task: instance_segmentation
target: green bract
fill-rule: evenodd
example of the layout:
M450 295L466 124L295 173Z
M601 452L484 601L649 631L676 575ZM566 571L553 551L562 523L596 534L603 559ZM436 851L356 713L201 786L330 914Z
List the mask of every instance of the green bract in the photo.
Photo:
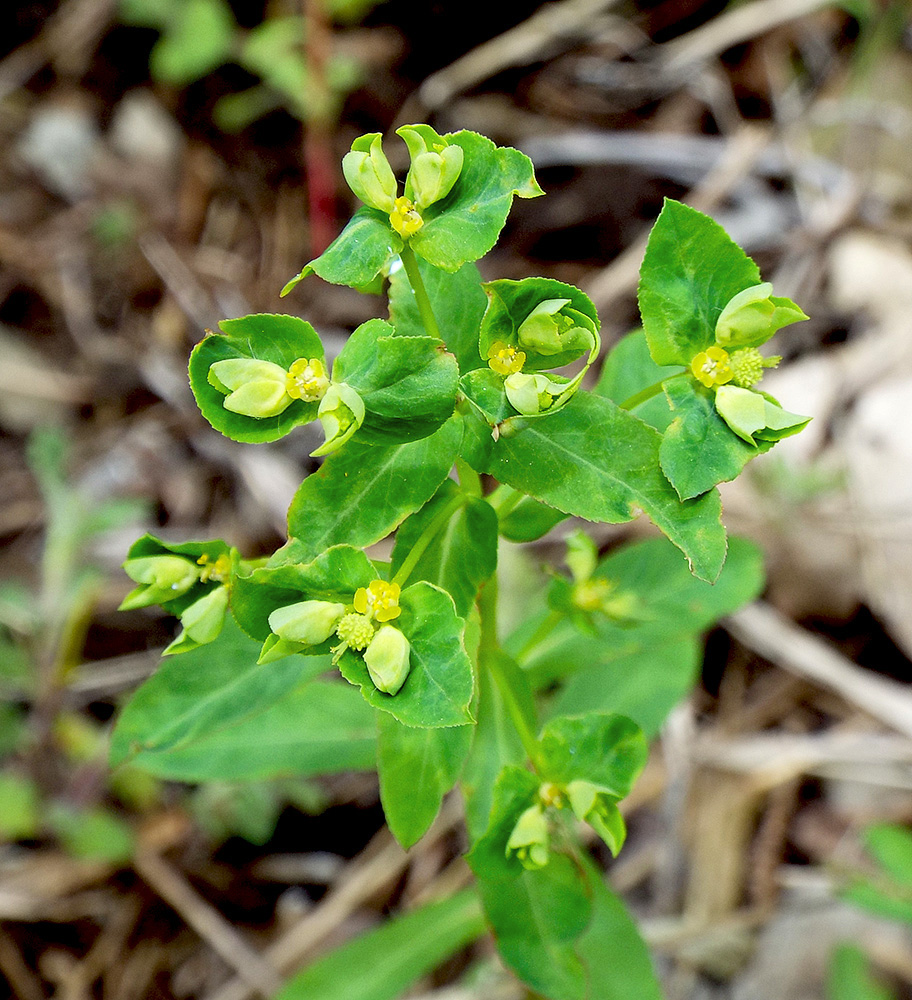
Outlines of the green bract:
M724 532L717 483L736 477L748 460L806 424L756 387L777 360L757 348L804 313L762 282L756 266L710 218L668 200L649 238L638 289L644 330L623 338L607 356L594 393L582 384L600 349L599 318L591 299L570 284L544 277L483 282L474 262L494 245L514 198L541 194L526 156L468 131L440 135L426 124L399 128L411 158L400 188L376 132L356 139L343 162L344 178L363 203L337 240L287 287L307 274L377 292L389 278L389 320L371 319L352 331L329 372L320 338L304 319L265 313L222 322L190 355L190 382L202 413L214 428L239 442L273 441L305 422L320 420L326 439L288 509L288 540L270 556L246 561L223 541L169 544L147 535L132 546L124 569L137 585L122 604L129 610L160 604L182 624L167 662L129 702L113 734L112 759L180 780L256 780L377 767L382 804L392 833L407 848L427 831L450 790L459 783L478 894L505 963L534 991L550 1000L659 999L660 992L635 925L594 866L579 832L585 822L616 855L627 835L619 806L646 762L647 740L694 683L702 657L701 632L762 591L759 551ZM644 513L665 536L614 548L606 558L579 528L567 538L566 566L530 594L509 629L498 623L498 607L516 596L498 584L499 537L521 542L539 538L568 516L620 525ZM343 995L335 979L346 955L382 955L384 940L404 941L385 927L313 965L296 983L307 993ZM465 934L480 932L477 900L457 921ZM388 995L411 986L392 975Z

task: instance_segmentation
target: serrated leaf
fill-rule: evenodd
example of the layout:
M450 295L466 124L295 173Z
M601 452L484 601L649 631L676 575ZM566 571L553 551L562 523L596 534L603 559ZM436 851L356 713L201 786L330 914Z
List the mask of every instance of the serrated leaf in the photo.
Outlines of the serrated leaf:
M260 710L278 700L303 677L327 670L328 663L295 656L276 661L265 666L256 666L260 646L246 636L229 620L218 638L212 643L163 662L158 671L136 691L119 716L112 738L110 756L112 767L144 753L160 751L221 728Z
M558 784L565 785L574 780L585 780L608 790L618 799L626 796L645 765L648 753L646 741L639 727L629 719L621 715L590 712L581 716L556 718L544 727L540 739L542 765L548 778Z
M506 857L506 845L519 817L536 796L540 779L522 768L506 767L496 783L489 827L466 858L477 878L487 917L492 926L500 953L521 979L539 993L554 1000L583 1000L587 996L585 969L574 946L591 917L592 905L590 895L575 864L565 855L553 852L544 868L529 871L514 857Z
M390 225L388 218L383 212L363 205L357 211L341 233L321 256L311 261L293 278L282 289L281 295L286 295L304 278L312 273L331 283L360 288L368 286L384 271L402 248L402 240Z
M417 980L483 933L485 924L475 891L465 890L449 898L421 906L391 920L324 955L290 980L276 996L274 1000L396 1000Z
M715 343L715 326L724 306L739 292L760 282L760 273L756 265L711 218L681 203L667 199L650 234L640 273L638 296L645 335L654 361L659 365L689 365L694 356Z
M458 615L467 617L474 603L479 586L496 571L498 521L492 507L482 498L463 495L461 504L459 488L451 481L446 481L433 499L420 510L405 521L398 530L392 555L391 574L395 575L422 534L449 506L456 505L448 519L441 524L416 564L408 580L426 580L447 591L453 599Z
M359 442L389 444L419 439L431 433L452 415L458 386L458 366L454 357L446 352L441 341L429 336L397 336L392 324L375 318L358 327L351 335L334 363L333 376L335 381L348 383L361 397L367 410L364 422L357 432Z
M339 670L347 680L360 687L365 699L373 706L389 713L406 726L425 728L461 726L473 721L469 709L474 687L473 670L463 643L464 621L456 615L452 600L445 592L425 582L420 582L402 590L400 597L401 616L394 622L410 642L410 670L403 686L395 695L384 694L375 687L369 675L363 656L348 650L339 661Z
M478 347L479 326L487 304L487 300L481 286L481 276L475 264L468 262L456 272L449 275L419 259L418 266L442 337L449 351L456 357L462 373L484 366ZM419 336L427 333L420 316L415 297L403 267L391 271L389 287L390 319L398 335Z
M660 439L656 431L606 399L580 392L559 412L528 424L521 418L511 418L502 425L500 438L492 449L485 470L501 481L565 512L594 521L625 523L642 509L687 557L695 575L710 582L717 579L725 558L726 538L720 519L721 508L718 493L708 493L695 500L681 502L657 465Z
M376 714L354 689L345 683L306 680L260 710L214 729L203 732L168 749L140 752L133 761L134 766L163 778L192 782L220 780L231 781L262 781L281 777L339 773L351 770L370 770L375 766ZM315 659L295 657L301 664L316 663Z
M453 274L466 262L478 260L494 246L511 208L513 197L530 198L543 194L535 179L532 163L524 153L510 147L498 147L490 140L476 133L465 130L443 136L448 143L460 146L464 152L464 164L459 177L448 196L423 211L424 226L410 239L410 245L416 254L434 266Z
M163 34L150 53L149 67L154 79L181 88L199 79L230 59L233 50L234 36L237 26L230 8L223 0L185 0L176 5L163 28Z
M231 359L253 359L271 362L287 370L300 358L324 360L323 345L310 323L293 316L274 314L256 314L219 323L222 334L209 333L191 352L189 368L191 387L204 418L217 430L236 441L247 442L274 441L288 433L293 427L315 420L319 403L293 399L283 412L273 417L255 418L227 410L224 405L225 395L209 382L209 371L214 362Z
M531 497L524 496L506 516L500 519L500 533L508 540L519 543L535 541L541 538L559 523L567 518L567 514Z
M343 543L365 548L388 535L395 527L429 500L449 473L460 447L463 431L462 421L452 418L433 434L418 441L392 446L361 445L356 441L349 442L343 450L330 456L319 470L304 480L289 508L288 519L290 542L272 558L273 564L310 561L329 546Z
M610 351L604 361L598 382L592 391L597 395L603 396L622 406L638 393L677 373L678 366L660 366L653 361L642 329L626 334ZM661 391L649 400L630 409L637 417L660 431L664 431L673 418L665 397Z
M772 447L771 443L748 444L732 432L716 410L713 392L696 385L691 379L675 379L665 382L665 395L672 409L673 419L663 435L659 453L662 470L681 498L686 500L701 495L719 483L730 481L738 476L749 460Z
M378 734L377 761L382 805L390 830L404 848L408 848L422 837L436 817L444 796L457 781L472 742L473 727L467 725L447 728L419 729L403 725L387 712L378 713Z

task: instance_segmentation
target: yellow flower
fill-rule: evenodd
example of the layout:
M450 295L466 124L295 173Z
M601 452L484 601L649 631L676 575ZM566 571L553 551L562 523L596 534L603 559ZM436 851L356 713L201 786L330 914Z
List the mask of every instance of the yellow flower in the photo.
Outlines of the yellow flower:
M329 382L322 362L315 358L307 359L299 358L291 366L286 377L286 392L290 397L307 402L316 402L322 399L325 395L329 386Z
M396 584L380 580L375 580L366 588L360 588L354 595L353 604L356 612L380 622L392 621L402 613L399 604L400 586Z
M694 357L690 366L693 374L706 388L724 384L732 380L733 375L730 365L729 353L722 348L714 345L699 353Z
M508 345L501 341L495 341L489 349L487 356L489 367L498 374L506 376L519 372L526 360L526 353L518 350L514 346Z
M403 239L407 239L421 228L424 223L412 200L403 196L396 199L394 208L389 217L391 226Z
M199 578L201 582L205 583L210 581L222 583L230 573L231 565L230 559L227 555L223 553L213 562L210 556L206 554L201 555L195 562L202 567Z

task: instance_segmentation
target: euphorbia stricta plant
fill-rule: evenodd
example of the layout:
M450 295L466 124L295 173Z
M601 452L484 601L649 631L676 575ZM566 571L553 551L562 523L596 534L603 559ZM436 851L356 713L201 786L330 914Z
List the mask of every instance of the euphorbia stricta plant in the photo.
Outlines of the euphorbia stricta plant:
M405 847L421 839L450 789L461 787L478 895L505 962L535 991L554 1000L659 996L650 961L633 923L583 846L586 826L616 855L627 834L621 804L647 760L647 740L693 681L701 630L758 593L763 579L754 547L725 535L716 485L806 423L758 387L765 370L778 362L758 350L779 329L806 317L793 302L773 295L754 264L709 217L667 200L649 239L638 289L643 325L609 352L594 390L583 389L583 376L600 355L599 320L593 302L578 288L547 277L482 282L475 263L494 246L514 199L542 195L527 156L466 130L441 136L426 124L399 128L412 162L402 186L386 159L380 134L359 137L343 161L344 176L363 204L334 243L287 285L286 292L309 275L389 297L389 317L358 326L330 367L317 331L298 316L265 314L227 320L195 346L189 376L201 412L216 430L240 442L272 442L311 420L323 424L322 466L303 481L288 511L288 542L268 558L247 559L225 541L173 543L147 536L134 545L124 569L138 585L123 606L159 604L182 620L183 630L165 653L176 653L127 705L114 736L114 756L165 775L193 780L250 778L376 767L389 826ZM555 570L519 625L506 633L498 626L498 539L532 542L569 517L618 525L644 512L665 536L623 546L603 557L584 530L566 531L568 576ZM388 562L370 547L396 532Z

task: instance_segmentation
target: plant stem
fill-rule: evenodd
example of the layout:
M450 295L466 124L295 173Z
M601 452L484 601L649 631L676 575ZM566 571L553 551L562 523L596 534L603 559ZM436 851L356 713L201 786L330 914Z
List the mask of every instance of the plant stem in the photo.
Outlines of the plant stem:
M619 405L619 408L625 410L632 410L636 408L661 392L665 383L670 380L680 378L688 374L686 369L671 376L669 376L639 391Z
M407 242L399 253L410 284L414 293L421 318L427 333L431 336L441 340L440 332L425 285L422 278L416 257Z
M447 503L429 523L425 528L411 549L391 582L398 584L402 586L414 569L423 554L433 539L448 522L455 512L465 503L467 498L465 494L460 492Z
M516 656L517 661L522 663L535 646L547 636L564 617L561 613L553 609L548 612L546 617L541 621L530 637L524 644Z
M494 508L499 520L503 520L527 495L505 484L501 484L486 498Z
M539 768L539 745L537 737L525 714L501 662L504 655L499 645L497 634L497 578L495 573L482 587L477 601L480 618L481 630L479 650L479 668L487 670L494 681L502 697L529 759L535 769Z

